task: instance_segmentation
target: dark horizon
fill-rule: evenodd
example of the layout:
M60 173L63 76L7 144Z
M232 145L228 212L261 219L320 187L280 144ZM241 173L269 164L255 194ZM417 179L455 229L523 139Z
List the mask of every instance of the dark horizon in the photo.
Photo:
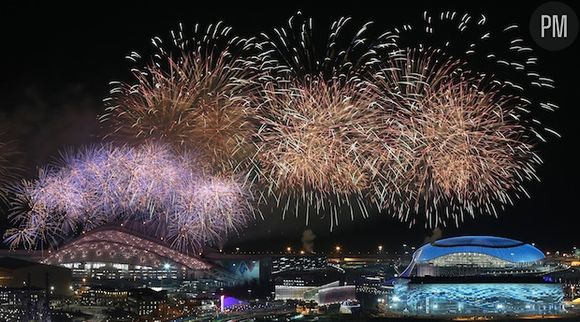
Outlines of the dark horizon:
M527 30L530 15L542 2L473 1L468 3L451 1L437 5L429 1L397 2L386 8L367 4L328 5L288 2L275 6L252 4L232 6L221 3L205 3L203 7L185 2L168 6L157 5L153 2L132 1L121 4L111 2L51 4L39 1L25 1L17 4L4 4L2 12L2 37L5 55L2 66L0 121L11 139L18 141L19 161L23 166L22 176L33 177L36 168L56 159L61 152L99 141L102 130L96 118L104 109L102 99L108 96L110 80L130 80L129 64L124 57L132 51L147 53L150 49L150 37L167 35L180 21L187 27L196 23L207 24L223 20L242 36L250 36L280 26L299 10L313 18L319 29L326 28L334 20L342 16L351 16L357 22L374 21L376 26L385 29L400 25L407 20L419 18L423 10L440 11L446 9L486 14L490 24L506 25L516 23L521 26L539 58L539 69L556 81L556 89L551 93L560 110L544 116L543 123L559 132L563 138L553 138L537 147L544 164L537 169L541 182L529 182L525 185L532 198L518 200L495 218L488 216L469 218L458 227L441 227L441 237L464 235L495 235L533 243L544 251L567 250L580 245L577 202L580 173L575 152L580 143L577 131L578 73L580 69L578 40L565 50L551 52L535 46ZM309 226L304 225L304 217L296 218L289 214L284 221L278 212L249 225L226 243L227 248L280 250L289 245L295 248L300 247L302 232L311 228L315 234L314 249L327 250L337 244L346 249L371 250L380 244L387 247L405 243L418 246L433 234L432 228L425 228L422 221L410 228L408 223L401 223L385 214L374 214L368 219L357 218L353 223L344 215L340 225L329 233L329 221L314 218ZM579 13L577 2L565 1Z

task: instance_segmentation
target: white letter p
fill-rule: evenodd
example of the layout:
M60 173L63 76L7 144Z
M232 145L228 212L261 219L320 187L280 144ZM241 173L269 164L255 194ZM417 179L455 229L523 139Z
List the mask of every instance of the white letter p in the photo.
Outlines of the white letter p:
M541 15L541 38L544 38L545 36L545 31L551 28L551 17L548 15Z

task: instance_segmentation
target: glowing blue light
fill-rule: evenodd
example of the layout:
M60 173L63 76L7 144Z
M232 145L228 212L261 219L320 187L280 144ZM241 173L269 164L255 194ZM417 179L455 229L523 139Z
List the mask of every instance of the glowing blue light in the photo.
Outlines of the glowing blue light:
M556 314L561 312L564 294L561 285L550 283L467 283L463 284L443 283L430 284L426 283L411 283L407 280L399 280L394 285L390 300L392 310L419 315L441 314L439 315L460 314L467 312L493 315L516 314L539 314L549 312ZM530 305L535 302L539 305Z

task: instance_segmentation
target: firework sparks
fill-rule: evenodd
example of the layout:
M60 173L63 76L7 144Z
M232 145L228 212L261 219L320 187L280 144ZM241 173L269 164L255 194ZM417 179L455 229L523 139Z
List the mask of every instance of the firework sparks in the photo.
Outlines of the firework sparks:
M300 209L305 209L307 224L311 210L318 214L324 209L330 212L331 228L339 222L339 209L345 205L354 219L354 210L367 217L364 194L370 187L373 174L371 167L377 148L373 131L377 119L373 105L375 97L361 78L371 59L371 46L366 38L368 23L349 36L346 27L350 19L342 18L332 24L324 51L318 51L313 41L312 21L299 14L289 19L288 26L274 30L274 36L262 35L264 41L258 44L263 52L260 57L269 76L262 89L259 111L261 126L257 136L258 158L262 167L262 179L267 187L267 194L274 198L285 214L292 206L298 215Z
M172 43L167 47L158 36L152 39L156 52L153 56L153 63L141 69L133 69L136 84L116 83L107 102L109 106L102 119L112 127L114 133L130 140L146 141L153 139L195 152L199 159L203 160L208 169L217 173L234 170L247 171L246 167L254 153L252 140L256 127L254 123L254 111L246 103L252 95L259 73L249 53L253 47L251 39L243 39L232 35L231 28L219 23L204 29L196 25L191 38L185 38L181 25L178 31L172 31ZM133 52L128 58L134 62L141 57Z
M250 217L249 195L241 184L232 177L224 178L205 175L196 168L190 155L176 156L165 146L149 144L137 148L102 146L90 148L80 153L66 156L62 166L41 171L37 180L31 182L25 181L15 192L11 217L17 228L7 231L5 239L13 247L22 244L27 247L34 247L41 242L52 246L57 244L66 236L96 228L105 224L142 222L167 228L158 229L156 236L183 250L190 250L221 239L242 227Z
M156 51L148 65L133 69L135 83L115 83L102 120L125 142L137 142L136 148L95 147L66 157L63 164L41 171L37 180L23 182L15 192L12 219L18 227L7 232L6 240L12 245L36 246L40 240L53 245L67 235L117 221L147 231L180 249L199 248L243 227L253 209L249 189L264 188L258 200L273 201L285 213L305 214L307 224L311 212L329 215L331 228L338 224L340 213L349 211L352 220L357 212L367 217L369 204L392 213L401 220L413 223L424 214L427 226L446 225L450 220L458 224L467 216L492 214L527 193L523 183L537 178L534 170L542 162L534 152L536 141L544 141L543 133L558 134L540 124L537 110L555 110L557 105L540 98L540 91L553 88L553 81L537 72L537 59L511 25L497 33L488 31L485 18L445 11L435 17L426 12L419 26L406 25L376 37L369 36L370 22L350 30L350 18L341 18L331 25L323 48L317 48L312 20L297 14L283 27L252 40L233 36L230 28L219 23L203 29L197 24L190 39L185 37L182 27L172 33L171 44L164 44L158 36L152 39ZM127 57L135 63L141 58L136 52ZM525 96L532 90L539 90L531 99Z
M367 100L368 96L361 92L353 85L328 84L323 81L299 85L293 85L287 88L265 91L266 100L262 107L264 117L262 129L259 131L260 147L258 154L268 186L268 192L278 198L278 202L287 211L291 201L304 202L307 210L312 208L317 211L330 207L332 224L338 223L338 213L335 207L339 207L344 204L350 207L352 216L351 198L357 200L355 205L363 207L362 197L371 179L368 169L370 152L373 136L368 130L377 119L368 105L373 102Z
M256 45L262 50L259 56L263 63L261 68L267 70L269 74L284 81L290 78L300 78L319 77L327 80L332 79L347 82L360 78L362 72L368 68L368 64L373 58L373 46L381 42L387 34L371 38L369 29L373 23L368 22L357 29L350 29L351 18L343 17L332 23L328 32L327 40L323 48L318 48L313 28L313 21L299 12L290 18L286 26L274 29L273 35L262 33L262 41Z
M447 220L453 220L456 224L467 215L473 216L481 212L496 215L496 207L511 204L514 198L527 194L521 183L536 178L535 167L541 162L534 152L531 131L520 122L520 113L525 107L517 97L501 94L501 87L490 82L487 78L462 70L463 64L436 51L424 50L400 52L391 58L390 63L376 75L376 85L384 90L385 118L394 125L381 134L399 153L399 161L394 168L391 162L382 169L384 173L397 172L402 193L385 193L382 198L387 208L395 209L400 219L414 221L414 217L409 218L410 214L424 213L427 218L426 223L430 226L445 224Z
M425 50L434 48L461 59L469 69L494 78L489 81L500 88L503 93L508 93L518 100L522 111L519 122L530 128L539 141L546 142L546 135L552 137L559 137L558 133L553 130L542 125L540 121L541 115L558 109L557 105L550 101L550 91L555 87L554 80L542 74L538 65L539 59L531 46L526 42L518 25L514 24L503 26L496 24L491 24L485 15L474 15L452 11L432 12L424 11L420 21L414 24L407 24L395 29L389 36L383 38L384 42L380 47L389 51L405 50L407 48L414 48Z

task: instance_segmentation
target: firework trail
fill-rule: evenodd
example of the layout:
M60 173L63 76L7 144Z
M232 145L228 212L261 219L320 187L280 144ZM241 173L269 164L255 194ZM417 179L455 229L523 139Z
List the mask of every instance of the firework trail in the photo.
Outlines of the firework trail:
M513 25L498 29L488 26L486 16L477 17L450 11L444 11L433 15L425 11L419 23L403 25L382 37L383 43L375 47L378 63L372 66L378 69L370 82L379 88L384 114L383 126L379 129L386 155L392 156L381 167L380 176L376 176L373 200L382 203L382 208L392 213L401 220L415 223L418 215L425 216L425 226L438 226L453 222L457 225L467 216L486 214L497 216L497 210L513 204L515 198L530 197L523 186L526 181L538 179L534 171L541 161L534 151L537 143L546 141L545 134L559 137L558 133L542 125L539 120L543 113L553 111L559 107L546 99L546 93L555 86L553 80L541 75L537 67L538 60L533 51L519 35L519 26Z
M372 22L368 22L357 28L352 28L351 18L343 17L333 22L327 32L326 41L323 47L318 46L316 34L313 29L313 20L299 12L290 18L286 26L279 28L275 28L271 34L262 33L257 45L260 50L258 55L262 62L261 68L268 71L269 75L283 82L289 79L308 79L312 77L327 80L336 80L342 82L361 81L361 76L374 57L374 45L388 41L385 36L391 36L390 32L375 37L371 30Z
M498 86L501 93L511 95L521 101L521 108L525 109L521 115L520 122L530 129L539 141L543 142L547 140L546 135L560 137L558 133L551 129L542 125L540 120L545 114L558 109L557 105L550 101L550 91L555 87L554 80L541 74L538 64L539 60L532 47L525 41L519 26L515 24L504 26L500 24L489 24L486 15L474 15L452 11L430 12L425 11L417 23L407 24L395 29L382 39L386 41L377 50L392 52L399 50L416 49L428 50L433 49L440 50L451 56L461 59L467 68L490 78L490 82Z
M93 147L76 154L66 155L62 163L41 171L36 181L25 181L15 189L10 218L17 228L6 231L5 240L13 247L23 245L28 248L44 245L55 246L66 237L104 225L121 223L127 227L137 228L163 240L180 250L188 251L223 239L227 234L238 231L250 217L250 196L244 186L233 177L220 177L205 174L196 166L191 155L176 155L164 145L148 144L137 147L114 147L107 145ZM158 227L153 235L148 231L149 227Z
M112 82L111 97L106 100L107 112L100 118L112 128L114 135L120 136L123 140L146 142L152 139L170 144L179 150L183 148L194 152L208 169L216 173L235 171L246 174L255 149L252 140L256 127L254 118L255 112L246 102L253 94L259 73L251 52L254 46L251 39L245 39L232 35L231 27L218 23L204 28L196 24L191 37L186 38L182 26L176 31L171 32L171 44L166 44L158 37L151 39L155 49L151 62L144 67L132 69L136 83ZM140 55L134 52L126 58L134 62L140 61Z
M260 179L266 187L265 195L274 199L277 206L282 208L284 214L294 209L297 217L300 211L305 211L307 224L312 210L316 215L324 211L330 214L331 228L339 222L339 211L347 209L353 219L355 210L366 217L367 211L364 199L365 191L369 189L373 174L373 154L379 149L373 131L377 119L373 105L375 92L367 90L367 85L361 77L372 58L372 41L366 38L369 23L349 34L349 18L342 18L332 24L329 31L325 49L316 48L312 21L299 13L289 19L287 26L274 30L273 35L263 34L259 43L261 66L268 74L262 78L262 89L258 105L260 128L257 135L258 159L262 168Z
M383 127L379 135L393 151L397 151L397 162L384 163L382 170L383 177L394 180L383 181L380 199L384 208L395 214L399 219L414 222L418 214L425 214L427 226L445 225L449 221L459 223L466 217L482 213L497 215L497 209L513 203L514 198L528 195L522 184L527 181L536 179L535 168L542 162L534 152L534 133L521 121L521 115L527 106L519 97L503 94L502 87L492 78L465 70L465 63L449 57L438 50L419 49L398 51L392 55L385 66L376 74L374 83L381 92L384 123L392 126ZM397 184L398 189L390 189Z

